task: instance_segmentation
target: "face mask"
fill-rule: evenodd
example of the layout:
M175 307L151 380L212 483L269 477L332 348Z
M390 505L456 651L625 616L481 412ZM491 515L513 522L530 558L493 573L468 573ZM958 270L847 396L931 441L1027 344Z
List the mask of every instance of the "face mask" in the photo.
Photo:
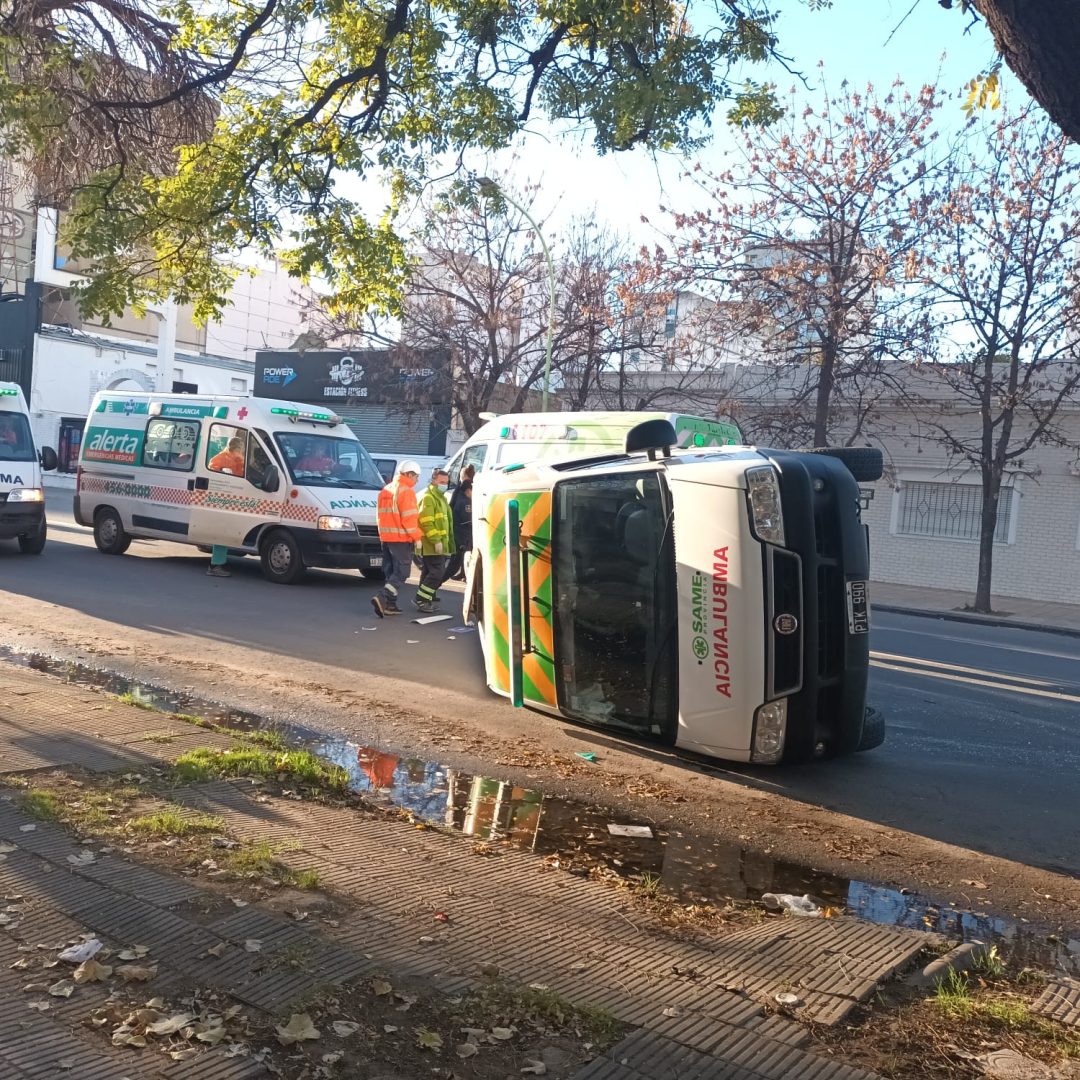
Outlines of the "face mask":
M447 489L447 484L443 483L436 483L434 486L441 492L445 492Z

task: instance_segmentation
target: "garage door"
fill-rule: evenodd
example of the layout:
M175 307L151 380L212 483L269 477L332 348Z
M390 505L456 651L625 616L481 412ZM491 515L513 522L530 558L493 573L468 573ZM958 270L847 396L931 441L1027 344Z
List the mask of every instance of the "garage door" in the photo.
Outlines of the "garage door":
M369 452L376 455L382 453L427 454L430 440L431 414L427 409L409 413L383 406L364 405L360 406L335 406L334 411L344 419Z

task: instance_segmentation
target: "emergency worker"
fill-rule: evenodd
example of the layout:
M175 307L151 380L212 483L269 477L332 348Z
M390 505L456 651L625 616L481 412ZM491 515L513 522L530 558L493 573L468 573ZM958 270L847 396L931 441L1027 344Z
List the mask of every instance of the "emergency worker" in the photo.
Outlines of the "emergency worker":
M437 591L444 580L447 560L456 550L452 514L445 495L449 478L445 469L435 469L419 507L418 522L423 536L420 542L420 553L423 567L421 579L414 602L416 607L423 612L432 612L434 603L438 602Z
M227 473L237 476L243 476L245 471L245 455L246 443L244 437L236 436L229 439L227 447L209 460L208 467L211 471Z
M400 462L395 478L380 491L377 504L377 514L379 537L383 545L383 566L386 577L383 588L370 600L378 618L402 613L398 603L400 590L409 576L414 545L423 540L423 534L418 523L418 510L415 489L420 473L420 465L411 459Z

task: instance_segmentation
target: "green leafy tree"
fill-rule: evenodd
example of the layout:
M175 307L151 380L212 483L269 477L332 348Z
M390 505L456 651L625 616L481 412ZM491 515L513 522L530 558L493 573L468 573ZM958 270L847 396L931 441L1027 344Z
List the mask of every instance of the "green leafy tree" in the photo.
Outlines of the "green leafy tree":
M639 146L686 149L696 144L722 101L740 124L772 119L777 111L769 87L733 80L733 67L766 60L775 47L772 19L755 0L720 0L708 20L674 0L609 4L594 0L140 0L0 0L0 106L6 121L4 148L43 167L59 158L75 164L50 174L49 198L66 202L65 239L96 266L80 300L85 311L106 315L166 294L195 305L196 315L210 318L221 305L231 272L215 257L245 248L285 248L292 271L329 280L339 307L394 309L408 265L395 213L421 187L435 165L468 149L501 150L537 117L590 128L601 153ZM389 183L390 205L380 214L364 209L356 191L374 180Z

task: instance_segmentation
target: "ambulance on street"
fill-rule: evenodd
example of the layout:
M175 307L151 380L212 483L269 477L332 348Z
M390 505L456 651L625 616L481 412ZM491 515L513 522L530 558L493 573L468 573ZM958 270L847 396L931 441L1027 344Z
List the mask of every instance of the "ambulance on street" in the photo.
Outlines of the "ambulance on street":
M0 381L0 539L16 539L20 550L26 554L41 554L48 538L42 472L56 469L58 462L55 450L44 446L39 453L33 439L27 406L21 387L14 383Z
M134 538L168 540L202 547L227 546L233 553L259 556L264 576L275 583L296 583L309 567L353 568L370 577L381 576L382 552L376 525L377 496L383 482L369 455L347 425L327 408L273 399L108 391L94 397L81 446L74 511L78 524L93 528L97 549L108 554L124 554Z
M678 433L669 419L625 414L622 449L588 458L532 460L477 471L473 492L474 550L466 588L466 616L478 620L489 688L523 705L620 734L652 739L712 757L765 764L799 761L872 748L884 739L883 717L866 705L869 652L868 543L860 517L859 482L881 476L881 452L869 447L792 452L727 444L677 449Z

